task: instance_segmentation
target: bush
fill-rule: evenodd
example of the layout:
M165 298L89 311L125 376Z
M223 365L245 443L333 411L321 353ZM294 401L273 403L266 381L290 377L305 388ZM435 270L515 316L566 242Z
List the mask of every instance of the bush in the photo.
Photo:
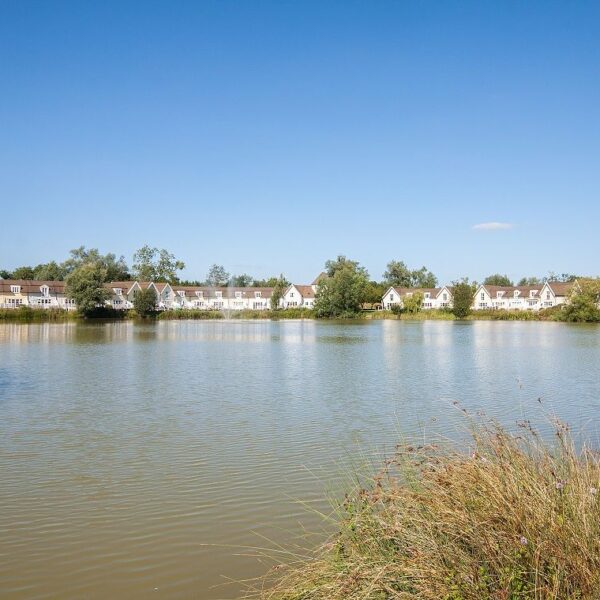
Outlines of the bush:
M523 431L512 435L494 424L474 429L469 453L444 445L414 446L402 445L370 484L347 496L338 509L339 531L308 561L286 566L281 564L272 572L265 588L258 593L260 598L272 600L384 600L388 599L447 600L597 600L600 586L600 456L585 447L577 452L565 425L556 425L556 445L546 445L526 422L521 424Z
M155 315L158 309L158 300L157 295L154 289L149 287L141 290L134 294L133 305L135 312L139 317L144 318Z
M393 314L395 315L399 315L403 313L403 306L399 304L392 304L390 309Z

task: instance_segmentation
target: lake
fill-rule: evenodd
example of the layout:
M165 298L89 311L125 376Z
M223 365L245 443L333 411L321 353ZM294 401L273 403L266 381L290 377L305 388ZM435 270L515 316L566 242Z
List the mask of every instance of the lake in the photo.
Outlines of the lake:
M327 494L335 495L347 486L353 470L376 464L402 437L425 439L437 433L460 437L463 424L455 402L473 412L481 410L507 424L529 417L546 431L545 416L554 412L597 444L600 437L600 326L531 322L366 321L351 323L303 321L175 321L144 324L128 322L88 324L0 324L0 596L8 598L193 598L204 600L239 597L241 586L231 582L259 576L267 567L252 548L294 543L311 547L326 530L316 511L328 511ZM276 560L290 560L284 552Z

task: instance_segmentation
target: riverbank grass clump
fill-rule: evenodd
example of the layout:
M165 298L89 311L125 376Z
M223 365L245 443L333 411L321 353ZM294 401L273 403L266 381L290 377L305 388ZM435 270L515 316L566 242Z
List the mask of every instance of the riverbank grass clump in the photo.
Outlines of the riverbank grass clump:
M468 453L437 444L423 447L401 446L370 484L347 497L339 508L339 531L309 560L300 564L278 565L259 597L271 600L364 600L409 599L426 600L592 600L600 597L600 464L598 455L587 448L576 450L567 427L557 424L555 443L547 446L526 422L518 434L511 434L496 425L476 430Z

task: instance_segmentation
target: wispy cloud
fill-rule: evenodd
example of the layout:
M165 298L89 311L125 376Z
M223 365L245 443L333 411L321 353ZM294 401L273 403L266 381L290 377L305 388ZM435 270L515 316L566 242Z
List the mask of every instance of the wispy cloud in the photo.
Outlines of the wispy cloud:
M486 222L484 223L477 224L472 227L472 229L477 230L485 231L506 230L514 228L514 224L509 223L497 222Z

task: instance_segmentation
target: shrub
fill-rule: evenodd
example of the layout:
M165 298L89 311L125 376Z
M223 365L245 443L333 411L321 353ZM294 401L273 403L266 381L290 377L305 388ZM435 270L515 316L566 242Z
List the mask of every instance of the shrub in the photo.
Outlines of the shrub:
M565 425L556 424L556 445L545 444L526 422L521 433L511 434L494 424L474 430L469 453L444 445L417 446L401 445L370 484L347 496L338 509L339 530L310 560L290 565L278 565L258 595L264 600L385 600L389 599L444 600L597 600L600 587L600 457L586 447L577 451Z
M390 309L393 314L395 315L399 315L403 313L403 306L399 304L392 304Z

